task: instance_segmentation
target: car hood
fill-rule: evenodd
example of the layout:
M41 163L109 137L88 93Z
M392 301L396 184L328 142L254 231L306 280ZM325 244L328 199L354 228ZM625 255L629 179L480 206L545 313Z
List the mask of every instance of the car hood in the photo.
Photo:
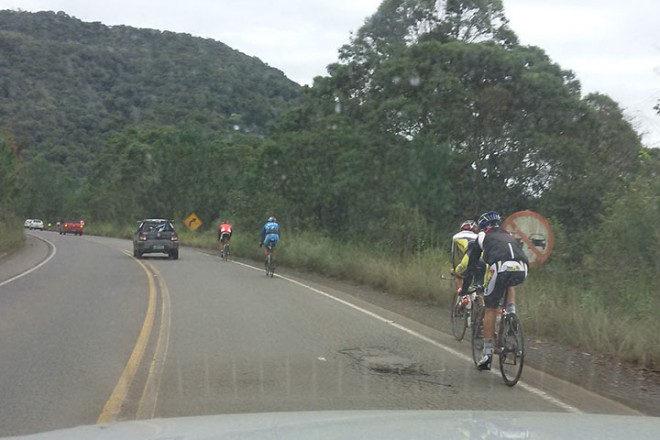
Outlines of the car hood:
M648 417L525 412L445 411L332 411L328 412L311 412L243 414L146 420L80 427L21 437L16 437L21 439L44 440L67 439L136 440L177 439L181 440L240 439L459 439L554 439L562 438L607 439L633 438L638 439L657 439L660 431L660 418Z

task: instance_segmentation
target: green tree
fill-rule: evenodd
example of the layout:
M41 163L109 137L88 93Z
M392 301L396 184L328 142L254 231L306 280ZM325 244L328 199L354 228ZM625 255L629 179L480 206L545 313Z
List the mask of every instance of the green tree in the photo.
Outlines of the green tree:
M438 34L442 37L466 42L495 41L501 44L514 45L518 43L517 36L508 28L508 20L505 16L501 0L447 0L442 20L433 34Z
M301 87L286 78L283 73L266 65L256 58L240 53L219 42L187 35L121 26L108 27L99 23L86 23L65 14L48 12L0 11L0 101L0 119L20 145L24 146L24 156L27 162L41 153L50 161L57 161L77 177L84 177L90 165L112 135L131 125L180 125L183 120L211 133L237 127L241 132L263 135L269 123L297 102Z
M579 130L578 142L566 145L566 149L559 152L563 156L561 171L555 174L551 183L551 187L542 203L547 211L561 219L569 232L577 232L582 230L585 224L593 224L604 211L604 199L607 194L625 191L628 185L636 176L639 165L638 157L641 150L641 142L639 136L625 119L618 105L608 96L597 94L590 94L582 100L583 107L573 127Z
M0 220L5 220L9 217L18 214L16 211L16 203L20 194L19 161L16 147L8 136L4 136L0 138L0 188L3 188L0 192L0 216Z
M78 189L77 185L66 177L66 173L59 166L48 161L43 155L39 155L25 165L21 178L21 193L22 211L25 217L40 218L47 222L54 222L64 215L81 215L83 212L62 212L65 205L72 206L72 203L64 202L75 197Z
M608 277L597 277L598 291L602 293L604 303L611 307L618 307L644 314L648 313L649 305L660 305L660 297L657 293L657 289L648 289L649 286L658 286L657 275L660 270L660 251L657 244L660 239L660 226L657 221L660 216L660 182L657 177L649 181L642 177L631 183L627 191L609 195L604 202L605 206L602 223L591 237L596 241L588 260L588 268L598 273L607 273ZM659 162L655 157L656 170Z
M92 190L89 196L89 207L93 218L97 220L108 220L118 222L123 222L135 220L149 216L156 216L155 208L159 200L166 197L166 191L159 187L160 181L159 165L154 159L154 148L148 143L161 133L150 131L141 131L135 127L123 133L116 135L106 147L100 157L94 164L88 178L89 186ZM157 213L165 217L166 213Z

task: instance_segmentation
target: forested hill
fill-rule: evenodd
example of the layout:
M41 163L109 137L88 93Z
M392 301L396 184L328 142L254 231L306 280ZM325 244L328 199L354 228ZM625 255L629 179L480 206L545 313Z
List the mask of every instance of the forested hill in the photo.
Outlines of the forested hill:
M97 22L87 23L63 13L46 12L0 11L0 128L13 139L27 159L43 151L49 160L82 170L85 162L93 160L107 136L132 124L155 123L159 125L197 124L207 130L239 129L244 132L262 133L269 121L296 103L301 87L285 77L283 73L220 42L176 33L122 26L109 27Z

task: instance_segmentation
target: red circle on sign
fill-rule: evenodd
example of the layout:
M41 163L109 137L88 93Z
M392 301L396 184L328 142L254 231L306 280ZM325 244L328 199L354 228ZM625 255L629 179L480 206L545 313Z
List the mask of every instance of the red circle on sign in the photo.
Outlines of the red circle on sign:
M553 231L549 223L544 217L537 213L532 211L527 210L517 212L506 218L501 226L523 243L523 250L529 249L529 252L525 252L529 259L531 267L539 266L545 262L552 252L554 245L554 236Z

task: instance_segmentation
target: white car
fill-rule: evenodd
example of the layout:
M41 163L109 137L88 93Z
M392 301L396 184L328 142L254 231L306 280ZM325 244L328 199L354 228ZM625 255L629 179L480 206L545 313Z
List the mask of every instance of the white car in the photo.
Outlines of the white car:
M44 228L44 224L42 220L38 219L26 219L24 223L24 228L27 228L31 230L38 229L43 230Z
M30 229L35 229L44 230L44 224L42 220L40 219L32 219L32 221Z

